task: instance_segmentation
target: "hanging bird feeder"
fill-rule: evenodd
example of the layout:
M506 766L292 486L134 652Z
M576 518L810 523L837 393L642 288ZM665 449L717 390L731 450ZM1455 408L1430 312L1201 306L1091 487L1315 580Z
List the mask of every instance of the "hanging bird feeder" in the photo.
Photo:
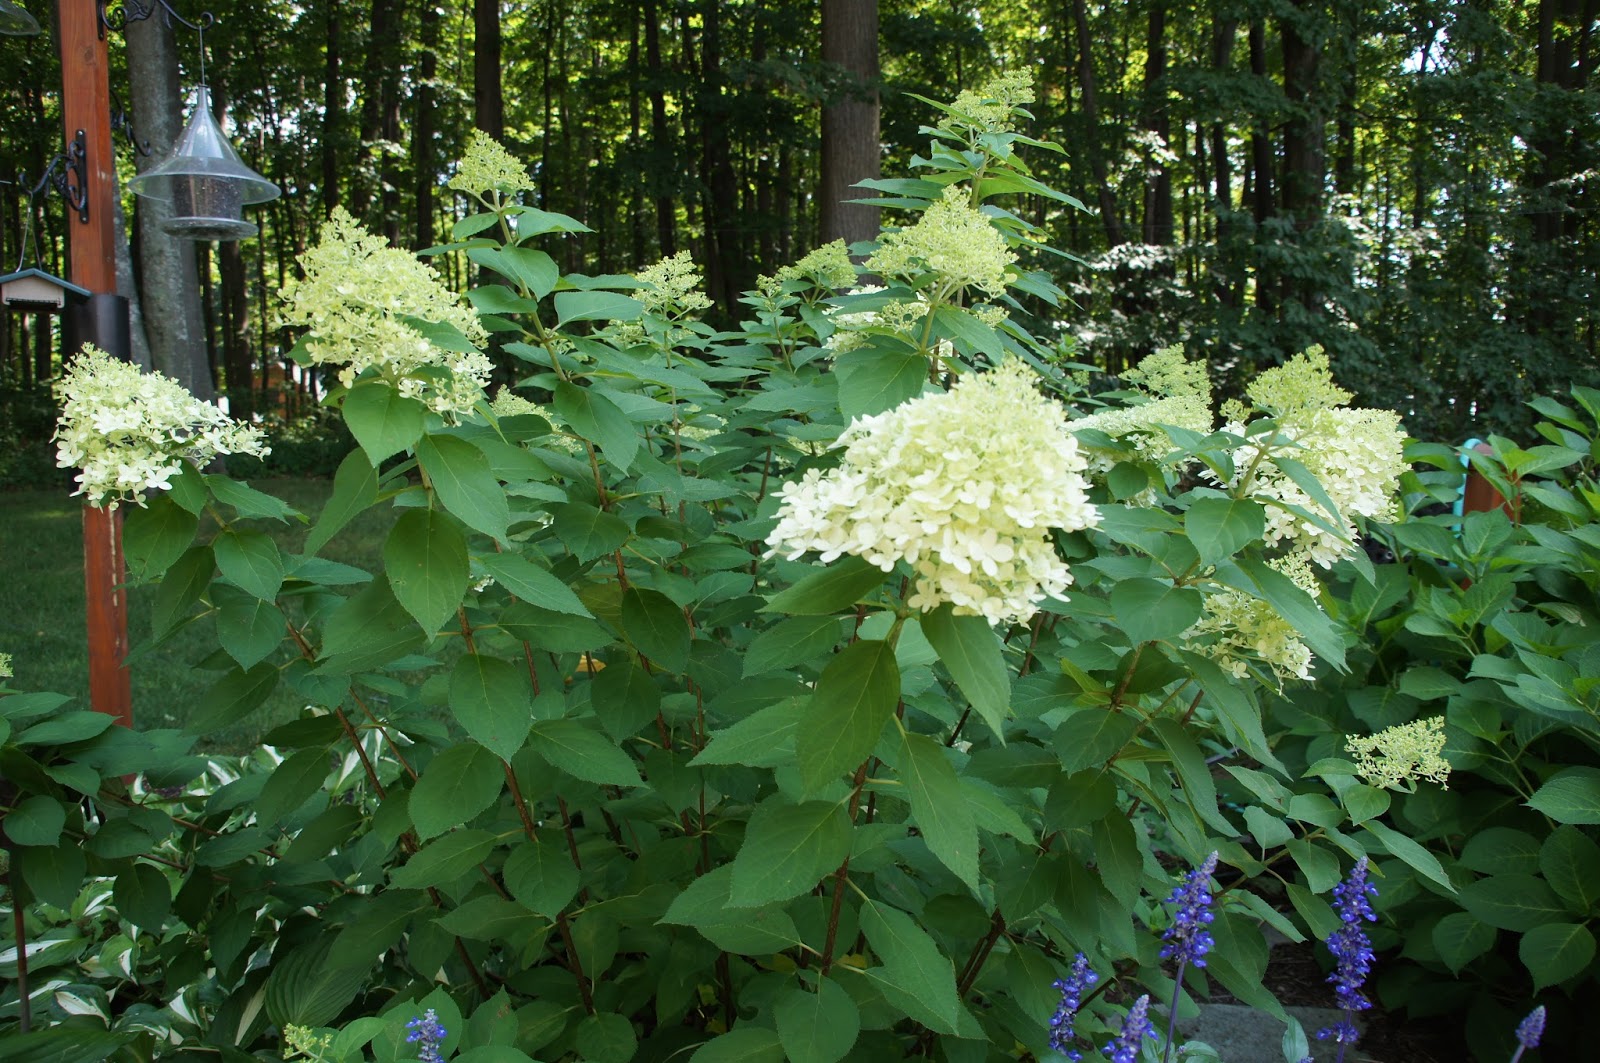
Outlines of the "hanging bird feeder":
M171 203L171 217L161 226L168 234L187 239L234 241L254 235L259 227L242 218L243 207L277 199L280 188L244 164L225 136L212 113L209 88L203 84L197 88L193 112L169 159L129 181L129 188L138 196Z

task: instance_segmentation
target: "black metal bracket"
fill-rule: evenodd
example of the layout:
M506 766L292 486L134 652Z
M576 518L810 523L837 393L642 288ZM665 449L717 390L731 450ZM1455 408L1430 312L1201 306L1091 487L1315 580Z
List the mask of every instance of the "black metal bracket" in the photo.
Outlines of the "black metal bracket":
M96 0L100 36L103 40L108 30L122 32L128 23L147 20L160 8L168 25L177 22L192 30L200 31L213 25L215 18L210 12L203 12L198 23L190 21L182 16L165 0L155 0L148 6L140 0L124 0L114 6L109 0Z
M86 135L84 130L78 129L73 140L68 143L63 158L64 168L54 175L54 182L71 208L77 211L80 223L88 224L90 216L88 190Z

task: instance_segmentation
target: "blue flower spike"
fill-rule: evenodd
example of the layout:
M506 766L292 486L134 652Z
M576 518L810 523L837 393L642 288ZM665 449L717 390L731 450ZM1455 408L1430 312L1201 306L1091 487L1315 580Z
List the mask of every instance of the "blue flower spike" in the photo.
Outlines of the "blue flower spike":
M1207 955L1215 943L1208 927L1216 918L1211 909L1215 899L1211 891L1211 880L1216 870L1219 854L1214 850L1200 865L1189 872L1166 899L1167 904L1174 906L1173 923L1160 935L1165 943L1160 950L1161 959L1177 959L1174 990L1169 1014L1166 1043L1163 1053L1163 1063L1169 1060L1174 1049L1179 1000L1186 966L1205 968Z
M1105 1046L1103 1053L1114 1063L1138 1063L1142 1043L1147 1038L1154 1039L1156 1035L1150 1024L1148 1013L1149 998L1148 994L1140 996L1129 1011L1119 1035Z
M1534 1008L1515 1029L1518 1047L1510 1062L1517 1063L1527 1049L1538 1047L1545 1031L1546 1015L1545 1007L1541 1005Z
M1341 1046L1336 1063L1343 1063L1346 1049L1358 1041L1359 1033L1353 1022L1355 1012L1371 1008L1371 1001L1361 992L1373 964L1374 954L1363 924L1376 921L1376 915L1368 899L1377 895L1377 887L1367 881L1368 861L1364 855L1355 865L1348 878L1334 887L1334 909L1342 924L1326 941L1336 963L1336 969L1327 979L1334 984L1337 1000L1345 1016L1332 1025L1317 1032L1318 1040L1332 1040Z
M414 1018L407 1023L407 1042L418 1044L418 1063L443 1063L440 1050L448 1032L438 1021L435 1011L430 1008L419 1018Z
M1075 1036L1074 1025L1077 1012L1081 1006L1083 993L1098 982L1098 975L1090 969L1085 954L1078 953L1066 979L1057 979L1052 986L1061 992L1061 1001L1050 1021L1049 1046L1074 1061L1080 1061L1083 1055L1071 1046Z

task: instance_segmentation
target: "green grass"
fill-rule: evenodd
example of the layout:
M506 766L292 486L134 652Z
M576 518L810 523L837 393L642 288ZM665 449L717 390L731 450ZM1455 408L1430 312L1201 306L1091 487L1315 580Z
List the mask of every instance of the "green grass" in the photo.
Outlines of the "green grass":
M24 491L0 495L0 649L14 656L15 689L59 691L88 704L87 653L83 578L81 502L58 491ZM216 645L208 621L203 620L159 646L135 657L130 670L135 727L153 729L183 726L222 673L198 667ZM266 730L294 716L302 706L291 690L281 686L267 703L245 719L201 738L199 749L240 753L257 743ZM374 507L340 532L323 551L323 556L374 572L381 566L381 545L389 523L385 507ZM303 479L259 480L251 486L278 496L314 520L331 494L331 481ZM132 587L129 598L129 641L136 649L149 639L152 586ZM251 524L272 534L284 552L302 552L309 524L256 521Z

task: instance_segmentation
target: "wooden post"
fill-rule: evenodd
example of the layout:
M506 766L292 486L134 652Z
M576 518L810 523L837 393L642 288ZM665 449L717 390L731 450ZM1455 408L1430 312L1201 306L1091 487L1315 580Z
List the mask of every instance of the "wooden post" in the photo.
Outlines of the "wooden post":
M1496 508L1501 508L1514 523L1520 523L1520 497L1508 501L1469 461L1463 492L1462 513L1486 512ZM1488 443L1479 443L1472 448L1477 454L1493 454L1493 449Z
M83 206L69 211L69 280L91 292L91 300L104 313L108 296L116 299L114 200L116 195L115 164L110 131L108 58L95 0L61 0L56 7L63 86L62 103L64 136L70 146L83 136L84 164L77 190ZM130 676L126 666L127 628L120 512L85 505L83 517L86 603L91 707L132 726ZM107 351L126 358L127 351Z

